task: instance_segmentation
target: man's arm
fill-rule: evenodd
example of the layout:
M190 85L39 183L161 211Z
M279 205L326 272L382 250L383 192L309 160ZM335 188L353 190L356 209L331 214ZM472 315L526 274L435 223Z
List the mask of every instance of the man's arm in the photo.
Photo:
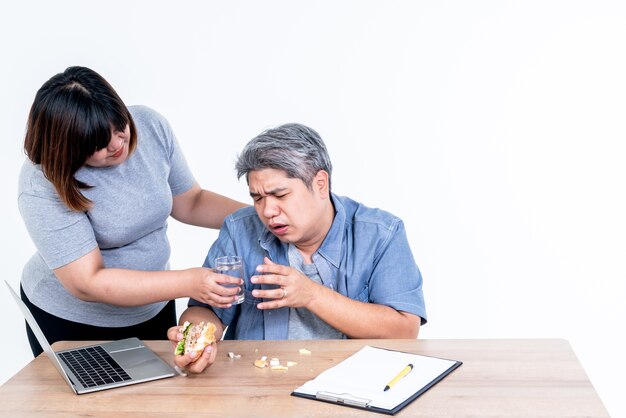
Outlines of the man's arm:
M418 337L421 320L419 316L405 312L398 311L388 306L378 304L362 302L351 299L321 285L313 283L317 288L316 296L312 298L306 308L334 328L351 338L379 338L414 339Z
M418 336L421 320L420 316L396 310L388 306L362 302L351 299L312 281L302 273L292 267L275 264L266 258L264 265L258 267L257 271L264 274L251 277L252 283L262 283L280 285L279 289L265 290L253 290L253 296L260 298L274 299L257 304L258 309L274 309L286 306L295 308L303 307L309 310L331 326L351 338L403 338L412 339Z
M421 320L419 316L406 312L398 311L388 306L358 301L344 296L319 284L315 283L318 288L318 296L311 300L307 308L330 326L342 332L351 338L418 338Z
M216 328L215 334L216 340L220 340L223 335L225 327L221 321L214 312L210 309L205 307L199 306L191 306L186 309L181 316L179 322L180 325L184 324L184 322L188 321L192 323L197 324L201 322L209 322L214 324Z
M183 337L181 325L186 321L196 324L203 322L211 322L216 326L215 339L219 341L223 335L225 327L220 320L211 309L199 306L193 306L186 309L181 316L178 326L172 327L168 330L167 335L174 348ZM206 347L200 358L196 358L195 353L174 356L174 363L179 367L193 373L201 373L214 362L217 354L217 346L215 343Z

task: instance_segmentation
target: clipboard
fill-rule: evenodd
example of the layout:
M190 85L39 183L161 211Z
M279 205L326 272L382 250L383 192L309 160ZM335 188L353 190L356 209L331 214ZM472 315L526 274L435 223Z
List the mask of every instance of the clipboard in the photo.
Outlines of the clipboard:
M447 376L458 367L462 365L461 361L409 353L381 348L366 346L338 364L321 373L314 379L310 380L294 390L291 395L390 415L394 415ZM384 390L386 384L396 376L408 364L413 365L413 369L388 390Z

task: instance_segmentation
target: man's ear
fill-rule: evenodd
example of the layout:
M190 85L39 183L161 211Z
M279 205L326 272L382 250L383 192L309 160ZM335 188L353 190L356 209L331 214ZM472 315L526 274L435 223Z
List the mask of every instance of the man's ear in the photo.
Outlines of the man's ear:
M329 174L324 170L319 170L314 178L313 183L314 191L319 193L320 197L324 199L328 198L330 190L329 189Z

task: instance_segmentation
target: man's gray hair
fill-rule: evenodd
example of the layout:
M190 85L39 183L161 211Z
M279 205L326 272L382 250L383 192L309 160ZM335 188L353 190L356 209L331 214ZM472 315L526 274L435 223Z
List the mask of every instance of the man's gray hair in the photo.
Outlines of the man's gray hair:
M238 180L245 174L247 182L249 172L266 169L275 169L285 171L288 177L302 180L311 190L314 177L321 169L329 173L329 187L332 170L332 165L324 142L316 131L301 124L290 123L266 130L248 142L239 156L235 165Z

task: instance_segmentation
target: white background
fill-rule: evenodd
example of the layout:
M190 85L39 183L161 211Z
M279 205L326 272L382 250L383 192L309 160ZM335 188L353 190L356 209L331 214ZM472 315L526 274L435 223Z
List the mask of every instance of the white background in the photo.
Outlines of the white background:
M414 254L422 272L430 322L421 330L420 338L567 338L612 416L626 416L626 402L617 382L625 377L624 354L626 219L625 177L626 53L626 7L622 1L315 1L226 1L25 1L3 2L0 8L0 107L2 187L0 261L5 278L17 289L22 267L34 251L15 204L18 173L24 157L22 146L27 114L37 89L54 74L73 64L91 67L108 79L127 104L145 104L158 110L171 122L197 179L205 188L247 201L247 185L236 180L232 162L245 143L263 129L287 122L302 122L318 130L327 143L334 164L333 191L395 213L405 220ZM5 289L0 292L0 311L5 322L0 353L0 384L31 360L22 318ZM173 268L200 265L216 233L170 222Z

